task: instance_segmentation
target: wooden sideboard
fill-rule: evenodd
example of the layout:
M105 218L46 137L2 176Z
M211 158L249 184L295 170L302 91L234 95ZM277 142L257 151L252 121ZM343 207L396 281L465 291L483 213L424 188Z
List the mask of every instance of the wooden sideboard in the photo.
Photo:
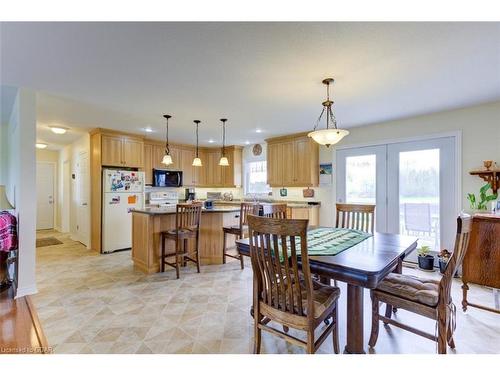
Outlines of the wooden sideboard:
M467 252L464 258L462 269L463 295L462 305L464 312L470 306L479 308L493 312L500 313L499 308L492 308L468 302L467 295L469 289L468 283L476 284L489 287L500 290L500 215L476 214L473 218L472 230Z

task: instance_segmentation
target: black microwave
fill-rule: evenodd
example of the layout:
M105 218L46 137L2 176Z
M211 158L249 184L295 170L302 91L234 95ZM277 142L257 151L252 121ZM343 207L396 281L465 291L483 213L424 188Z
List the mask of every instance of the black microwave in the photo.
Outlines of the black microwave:
M182 187L182 171L165 170L159 169L153 169L153 187Z

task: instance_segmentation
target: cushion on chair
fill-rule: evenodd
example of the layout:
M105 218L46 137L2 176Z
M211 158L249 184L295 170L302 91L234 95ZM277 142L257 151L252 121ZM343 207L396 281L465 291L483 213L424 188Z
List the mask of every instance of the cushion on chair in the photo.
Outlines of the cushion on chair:
M379 283L376 289L396 296L433 307L438 304L439 288L439 280L422 279L414 276L391 273Z
M339 298L340 294L340 288L323 284L314 280L313 281L313 292L314 310L314 314L315 318L320 317L326 309L327 309ZM307 297L304 284L303 294L303 306L307 306ZM307 313L307 307L306 309L306 315Z
M340 294L340 290L339 288L326 285L313 280L313 293L314 313L314 317L318 318L339 298ZM307 294L304 280L303 280L301 274L300 279L302 295L302 307L306 316L308 314L307 309ZM289 304L289 299L287 294L286 299L286 303ZM274 296L278 294L277 292L273 292ZM298 311L295 312L298 314Z

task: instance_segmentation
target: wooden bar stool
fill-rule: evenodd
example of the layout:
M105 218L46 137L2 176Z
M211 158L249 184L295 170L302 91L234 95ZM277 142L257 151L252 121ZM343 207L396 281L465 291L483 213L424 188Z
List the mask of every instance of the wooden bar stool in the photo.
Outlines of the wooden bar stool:
M176 209L176 229L167 231L161 233L161 253L160 268L163 273L165 269L165 264L170 266L176 269L177 280L180 275L180 264L185 265L187 260L196 264L198 273L200 273L199 238L199 234L202 206L201 202L191 204L177 204ZM188 244L189 239L195 239L195 259L189 257ZM166 253L166 240L171 240L175 241L175 252L171 253ZM175 263L170 263L165 260L170 257L175 257Z
M236 239L244 238L244 234L248 229L248 223L247 216L250 214L258 215L260 207L258 204L250 203L241 203L239 221L239 225L235 226L223 227L223 264L227 263L226 262L226 257L229 257L240 260L241 269L244 269L244 265L243 256L238 254L234 255L227 253L226 240L227 234L231 234L236 236Z

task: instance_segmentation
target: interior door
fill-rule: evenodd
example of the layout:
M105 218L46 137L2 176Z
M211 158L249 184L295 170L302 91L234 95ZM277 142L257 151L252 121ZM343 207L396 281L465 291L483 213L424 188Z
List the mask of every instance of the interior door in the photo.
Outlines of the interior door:
M338 150L336 154L337 164L337 202L342 203L376 204L375 217L375 227L377 232L387 232L387 162L386 145L375 146Z
M76 216L77 224L77 233L78 241L87 246L89 245L89 222L90 218L89 205L90 201L89 198L89 190L90 186L89 179L89 158L87 152L82 152L78 155L77 170L77 218Z
M36 181L37 203L37 230L52 229L54 228L54 177L55 177L54 168L55 164L47 162L36 162Z

